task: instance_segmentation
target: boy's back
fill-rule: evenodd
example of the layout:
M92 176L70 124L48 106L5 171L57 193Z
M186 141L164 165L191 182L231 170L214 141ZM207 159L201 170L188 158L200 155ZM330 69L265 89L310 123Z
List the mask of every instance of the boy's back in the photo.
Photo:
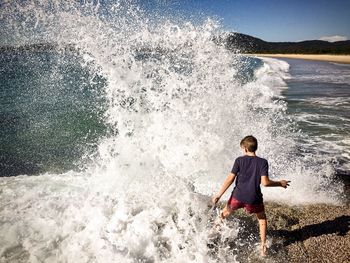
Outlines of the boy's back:
M233 189L232 196L239 201L248 204L259 204L263 202L263 200L260 186L261 182L261 176L268 176L268 164L267 160L256 156L252 156L244 155L245 156L238 157L235 161L231 172L237 175L235 188Z

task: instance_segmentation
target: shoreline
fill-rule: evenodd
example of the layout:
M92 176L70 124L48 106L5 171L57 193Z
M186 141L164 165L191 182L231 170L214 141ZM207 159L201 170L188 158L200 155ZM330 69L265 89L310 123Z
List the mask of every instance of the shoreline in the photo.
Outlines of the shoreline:
M337 63L346 64L350 64L350 55L328 55L308 54L245 54L247 55L259 57L283 58L299 59L321 61Z

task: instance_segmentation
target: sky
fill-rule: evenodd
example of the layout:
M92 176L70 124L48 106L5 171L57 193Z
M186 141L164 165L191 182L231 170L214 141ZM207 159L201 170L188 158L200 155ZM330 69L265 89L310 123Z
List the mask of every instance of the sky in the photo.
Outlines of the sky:
M224 30L232 32L239 32L273 42L298 41L320 39L330 41L350 39L350 0L73 0L69 0L73 3L77 3L83 5L87 2L102 6L102 15L109 10L111 4L115 4L119 2L128 4L132 3L140 6L142 10L151 15L157 14L163 17L173 19L179 17L183 19L197 22L201 22L209 17L219 21ZM1 24L8 18L4 16L2 21L3 2L12 7L11 0L0 0L0 44L11 42L12 36L11 30L15 27L9 19L9 27L5 27ZM16 3L47 2L47 0L12 0ZM62 3L70 3L62 0L52 0L53 2Z
M248 34L262 39L268 41L298 41L314 39L333 40L343 40L350 39L350 0L230 0L169 0L151 0L147 1L142 1L144 6L149 10L158 8L160 11L176 13L193 17L197 17L201 19L208 16L217 18L226 30Z

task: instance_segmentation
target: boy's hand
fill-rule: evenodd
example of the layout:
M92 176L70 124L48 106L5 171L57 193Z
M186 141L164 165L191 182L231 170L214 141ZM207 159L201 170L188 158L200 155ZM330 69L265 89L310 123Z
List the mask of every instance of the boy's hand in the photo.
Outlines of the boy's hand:
M281 187L286 188L290 185L288 184L292 181L282 180L279 182L281 183Z
M220 200L220 196L216 195L214 197L213 195L212 201L214 205Z

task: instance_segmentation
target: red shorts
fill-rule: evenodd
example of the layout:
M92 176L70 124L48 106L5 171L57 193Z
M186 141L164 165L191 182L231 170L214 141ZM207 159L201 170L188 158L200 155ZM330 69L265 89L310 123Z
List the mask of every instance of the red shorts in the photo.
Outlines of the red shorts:
M264 205L263 203L257 204L246 204L239 201L233 197L231 196L227 204L229 208L233 211L234 211L241 208L245 208L245 210L249 213L259 213L264 211Z

